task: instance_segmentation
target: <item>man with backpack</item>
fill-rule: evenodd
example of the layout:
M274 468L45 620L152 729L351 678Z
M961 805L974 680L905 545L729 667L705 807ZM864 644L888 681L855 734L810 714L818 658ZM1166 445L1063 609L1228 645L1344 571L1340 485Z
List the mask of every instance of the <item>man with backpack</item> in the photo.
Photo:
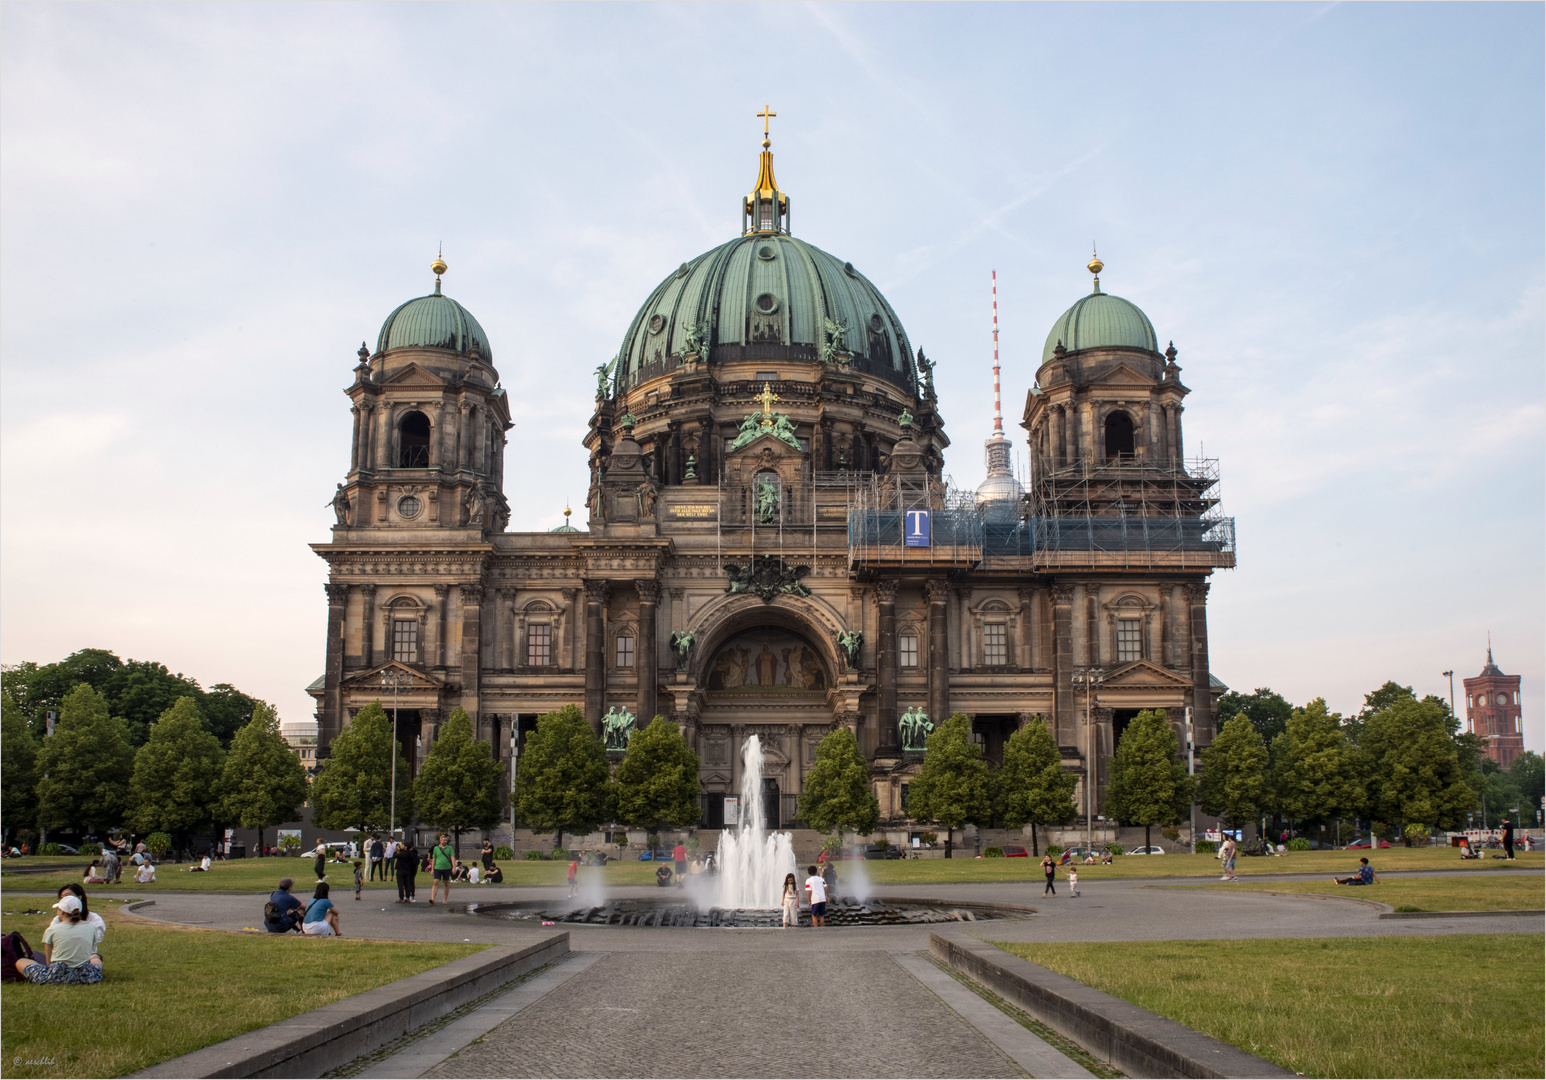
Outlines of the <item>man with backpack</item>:
M368 880L375 881L378 875L385 881L385 873L383 863L385 852L385 847L379 835L373 836L368 849L369 857L369 863Z
M287 877L280 880L278 887L264 907L264 927L271 933L286 933L293 930L300 933L305 905L289 891L293 886L293 880Z

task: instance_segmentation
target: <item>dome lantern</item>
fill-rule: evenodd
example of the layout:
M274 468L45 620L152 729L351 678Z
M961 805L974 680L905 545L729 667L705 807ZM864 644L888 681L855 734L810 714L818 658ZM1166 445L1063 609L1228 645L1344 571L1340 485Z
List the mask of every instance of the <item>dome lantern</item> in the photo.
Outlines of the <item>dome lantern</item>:
M762 141L758 177L753 191L743 198L743 235L789 235L789 197L778 189L774 174L768 125L770 119L778 115L767 106L756 115L764 120L764 137Z

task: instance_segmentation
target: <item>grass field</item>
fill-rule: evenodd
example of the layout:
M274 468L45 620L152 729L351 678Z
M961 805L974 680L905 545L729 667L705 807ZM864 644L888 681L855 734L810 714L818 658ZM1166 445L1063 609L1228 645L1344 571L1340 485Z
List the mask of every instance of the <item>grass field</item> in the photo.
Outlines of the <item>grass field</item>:
M231 933L151 925L118 913L119 903L93 899L92 910L105 918L108 928L102 947L106 977L96 986L43 986L9 983L0 988L4 1017L0 1038L5 1077L108 1077L121 1075L480 951L485 945L361 941ZM0 932L19 930L39 952L43 931L54 912L37 915L0 915ZM47 907L41 900L8 898L6 910Z
M293 877L299 889L311 882L311 859L280 857L214 863L209 873L187 873L182 863L158 866L158 880L154 885L135 886L127 872L118 888L150 896L163 891L269 891L281 876ZM1032 859L957 859L870 861L863 864L868 877L876 885L961 882L1040 881L1039 861ZM1218 877L1220 863L1211 855L1171 854L1160 856L1122 856L1109 865L1079 866L1083 881L1169 877ZM1371 856L1372 865L1381 873L1400 870L1461 870L1477 874L1505 868L1541 870L1546 864L1544 853L1521 854L1514 863L1488 859L1462 863L1450 848L1391 848ZM1237 864L1241 876L1298 873L1349 875L1357 866L1359 852L1297 852L1281 857L1240 858ZM55 890L68 881L78 881L89 859L9 859L0 869L0 888ZM507 885L560 885L565 881L566 862L513 860L500 863ZM652 885L658 863L625 859L610 863L600 871L609 885ZM352 865L332 863L326 865L330 883L336 888L352 887ZM59 873L25 874L17 871L57 865ZM850 864L838 864L840 881L848 877ZM366 887L395 889L395 882L377 882ZM418 876L423 890L428 888L427 874ZM479 891L479 886L458 885L457 889Z
M1330 880L1315 882L1250 882L1216 883L1211 886L1180 886L1228 891L1245 890L1336 895L1363 900L1374 900L1390 905L1399 911L1474 911L1539 910L1546 906L1546 884L1541 877L1508 875L1480 877L1388 877L1373 885L1358 887L1335 886Z
M1003 949L1307 1075L1329 1077L1541 1077L1544 1070L1546 939L1541 935L1508 935L1245 941L1130 942L1107 944L997 943Z

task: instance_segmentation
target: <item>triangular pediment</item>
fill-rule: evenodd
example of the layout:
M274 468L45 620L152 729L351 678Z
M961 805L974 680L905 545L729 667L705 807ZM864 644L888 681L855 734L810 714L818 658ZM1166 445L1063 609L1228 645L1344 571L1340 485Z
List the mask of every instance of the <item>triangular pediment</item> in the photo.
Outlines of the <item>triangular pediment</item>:
M700 774L700 782L705 785L714 784L722 784L727 785L731 782L731 777L729 773L721 771L713 771Z
M446 380L415 363L411 363L391 374L382 385L397 387L413 387L442 388L449 384Z
M1106 676L1102 684L1103 689L1144 688L1164 687L1169 688L1188 688L1191 684L1189 680L1147 660L1138 660L1117 668Z
M1155 386L1157 382L1152 376L1139 371L1123 361L1119 361L1113 367L1102 373L1096 381L1101 387L1129 386L1147 388Z
M727 452L726 459L733 460L749 457L761 457L766 452L777 458L796 456L804 456L806 452L791 446L769 431L764 431L751 441L738 449Z
M444 682L432 676L396 661L389 662L343 680L342 687L353 690L378 690L390 695L392 688L390 684L393 678L400 680L396 686L399 693L411 691L439 690L444 688ZM383 687L383 674L388 676L388 685Z

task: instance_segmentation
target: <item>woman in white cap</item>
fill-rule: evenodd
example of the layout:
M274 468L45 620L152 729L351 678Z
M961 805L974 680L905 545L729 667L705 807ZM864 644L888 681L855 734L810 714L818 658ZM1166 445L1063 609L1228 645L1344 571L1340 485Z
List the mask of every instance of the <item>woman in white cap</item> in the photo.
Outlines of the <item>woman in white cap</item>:
M75 895L66 895L52 906L60 911L59 919L45 929L42 939L45 962L23 959L16 961L17 970L27 981L37 984L95 984L103 979L102 959L95 951L96 931L83 917L81 901Z
M58 896L61 900L67 895L73 895L81 902L81 920L92 927L94 933L93 952L98 952L106 929L105 922L99 914L90 912L86 891L80 884L72 882L60 888ZM54 925L66 920L62 914L53 919Z

